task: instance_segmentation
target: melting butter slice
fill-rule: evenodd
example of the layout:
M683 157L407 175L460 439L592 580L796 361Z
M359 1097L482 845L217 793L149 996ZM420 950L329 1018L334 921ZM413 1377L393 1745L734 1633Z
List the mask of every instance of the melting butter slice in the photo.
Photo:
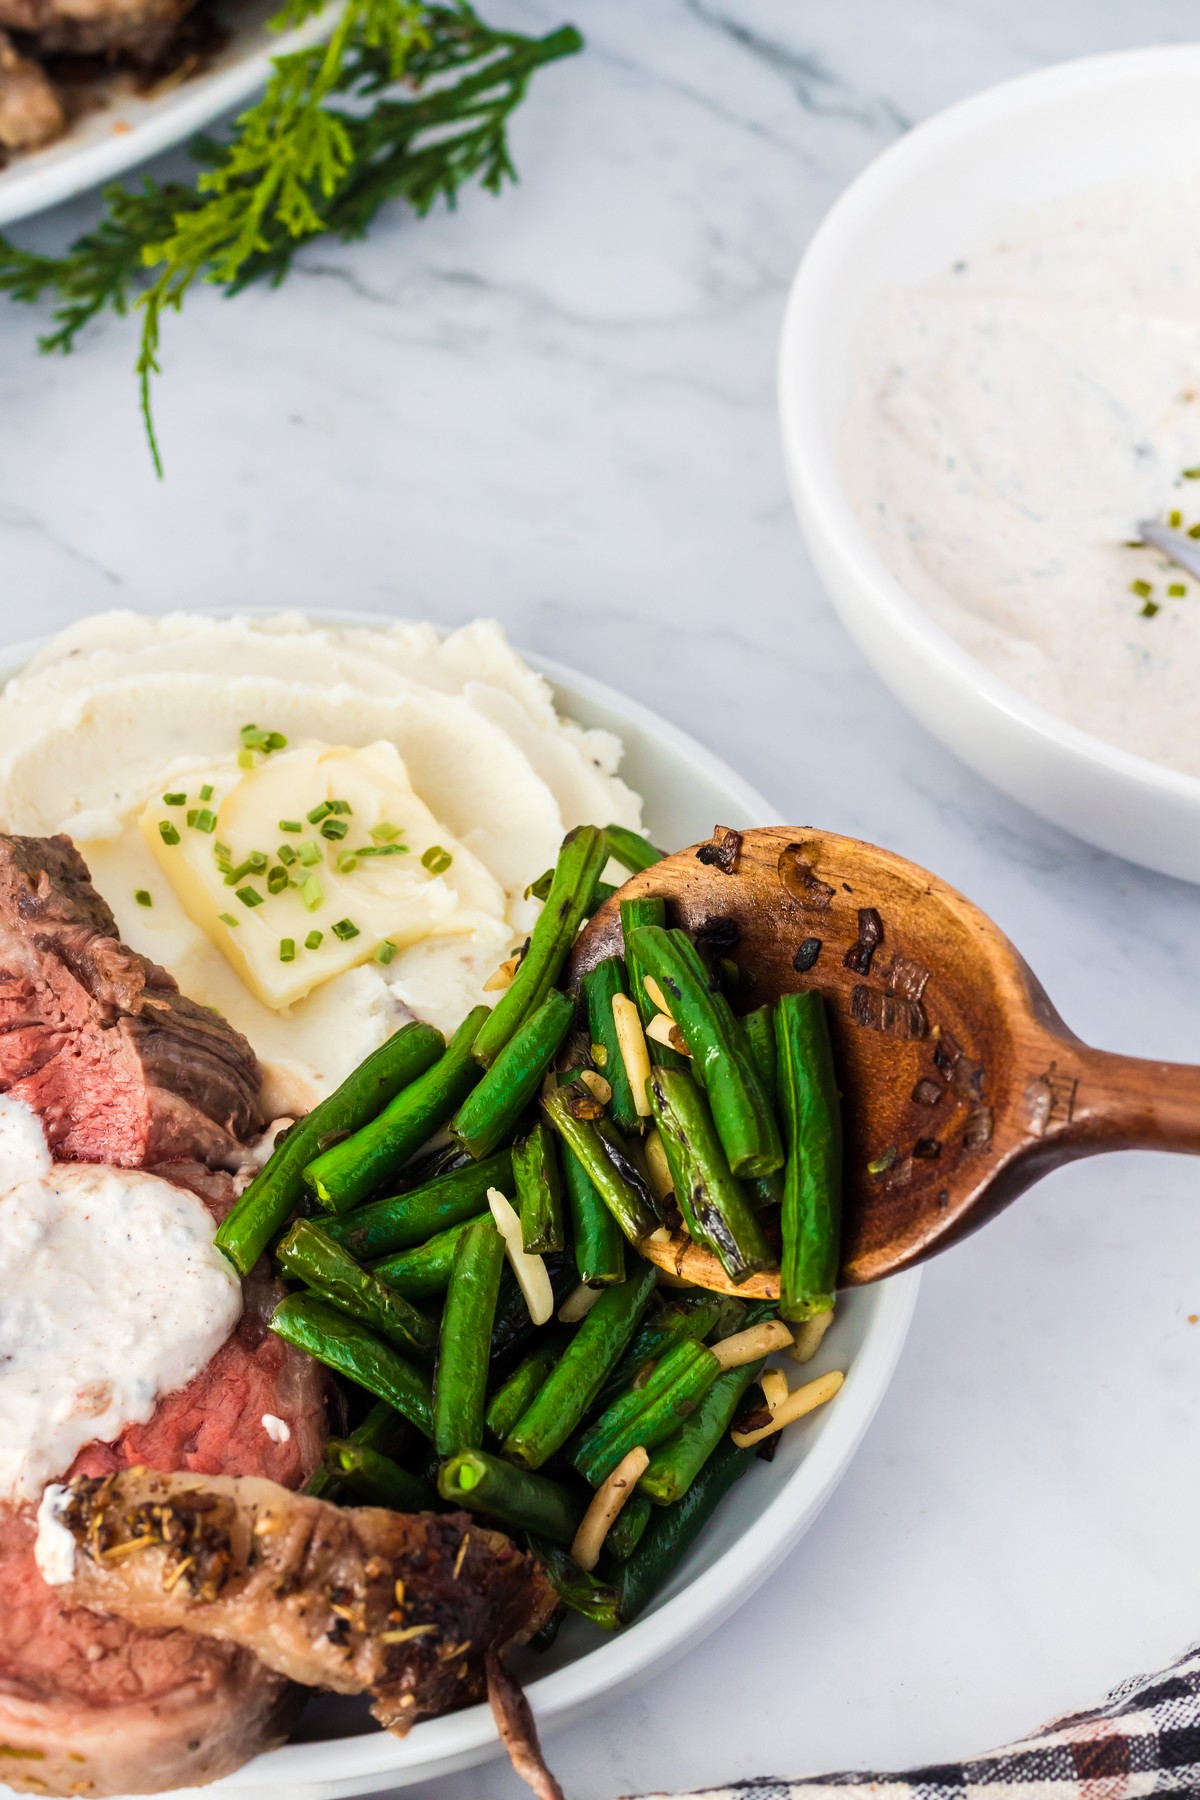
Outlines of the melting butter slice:
M269 1008L285 1009L337 974L375 957L378 961L422 939L466 934L505 917L504 891L478 860L443 828L411 787L404 762L394 744L380 742L358 749L313 745L271 753L247 769L233 759L167 779L163 793L187 795L184 804L167 805L160 794L144 809L139 822L145 839L185 911L218 947L250 990ZM220 862L238 872L255 851L267 856L267 866L228 881ZM336 800L347 808L310 821L309 814ZM321 835L326 819L346 825L344 837ZM282 821L300 822L300 832L281 830ZM425 852L448 853L431 857L432 869L421 862Z

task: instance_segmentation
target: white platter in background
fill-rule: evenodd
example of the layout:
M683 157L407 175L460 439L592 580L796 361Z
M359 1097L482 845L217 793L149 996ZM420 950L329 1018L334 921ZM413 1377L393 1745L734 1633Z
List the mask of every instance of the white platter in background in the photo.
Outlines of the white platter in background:
M914 1270L842 1296L835 1324L807 1374L844 1367L848 1377L836 1400L784 1434L772 1463L756 1461L728 1496L665 1590L637 1623L611 1637L571 1617L545 1657L527 1656L521 1672L542 1734L552 1742L553 1730L649 1676L692 1648L751 1596L814 1521L844 1475L893 1376L915 1303L921 1273ZM390 1736L371 1722L364 1707L322 1695L313 1699L292 1743L257 1758L232 1777L186 1794L196 1800L341 1800L425 1781L503 1754L489 1707L481 1705L419 1723L404 1740ZM777 822L777 814L765 799L700 744L644 707L589 678L532 654L525 659L552 682L559 711L585 725L614 731L626 746L620 773L645 799L645 822L654 841L672 849L706 838L716 823L742 827ZM9 678L41 647L41 640L0 652L0 682ZM393 623L377 614L342 612L318 623L336 625Z
M846 627L883 682L930 732L1001 791L1090 843L1163 873L1200 883L1200 779L1141 758L1066 723L1026 698L959 646L906 591L883 561L855 514L840 478L839 443L863 319L885 293L919 284L977 248L1000 241L1028 209L1134 176L1165 177L1200 165L1200 45L1180 44L1072 61L989 89L923 122L879 157L843 192L816 232L792 283L779 350L779 399L785 456L793 497L814 564Z
M315 16L290 33L275 35L266 30L266 22L278 8L278 0L248 0L229 11L229 40L204 71L166 90L141 96L114 91L96 110L75 122L65 136L40 151L19 155L0 171L0 228L108 182L155 155L185 141L262 90L269 74L271 58L315 42L328 27L328 12Z

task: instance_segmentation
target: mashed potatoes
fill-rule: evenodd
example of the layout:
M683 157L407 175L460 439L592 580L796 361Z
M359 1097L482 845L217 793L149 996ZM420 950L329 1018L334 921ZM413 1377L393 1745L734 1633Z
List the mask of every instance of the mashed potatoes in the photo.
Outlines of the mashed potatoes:
M537 907L522 897L528 883L553 862L565 830L582 823L639 825L640 801L615 775L621 752L617 739L558 718L548 685L515 656L495 623L476 623L442 639L431 626L316 628L295 615L226 621L184 614L158 618L115 612L88 619L56 638L0 696L0 827L30 835L64 831L77 842L128 943L170 969L186 992L216 1007L248 1036L267 1068L267 1107L276 1113L311 1106L412 1012L450 1031L481 997L485 979L527 932ZM325 752L394 745L425 837L433 830L452 862L430 857L424 928L413 927L415 855L366 863L339 884L338 860L357 839L322 840L305 821L305 833L320 845L330 918L315 910L304 923L323 930L340 921L331 900L368 869L377 905L390 868L405 867L405 924L390 962L374 960L383 927L358 947L364 960L349 968L342 954L306 996L289 1005L269 983L247 984L244 958L227 953L234 930L215 925L151 847L138 820L166 794L185 792L180 834L214 768L235 766L243 728L249 723L287 738L288 753L318 746ZM265 897L255 928L268 917Z

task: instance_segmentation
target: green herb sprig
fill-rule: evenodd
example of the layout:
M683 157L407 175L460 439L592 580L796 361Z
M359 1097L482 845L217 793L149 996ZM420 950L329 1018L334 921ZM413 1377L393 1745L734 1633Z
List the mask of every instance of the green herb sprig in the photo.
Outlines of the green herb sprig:
M346 242L363 236L385 203L403 199L422 217L440 198L453 207L459 190L474 180L493 195L516 176L508 147L508 124L537 69L582 48L580 33L566 25L540 38L490 28L465 0L434 6L411 0L347 0L325 42L277 56L263 98L240 117L228 142L198 137L191 148L199 169L194 184L145 182L134 190L115 184L104 190L105 213L60 257L29 253L0 235L0 291L23 303L53 302L53 328L38 340L43 353L70 353L80 332L101 314L140 312L141 332L136 367L142 413L157 473L163 470L150 401L165 314L178 311L198 279L235 294L261 278L279 285L303 242L327 232ZM288 0L270 23L275 32L291 31L320 12L324 0Z

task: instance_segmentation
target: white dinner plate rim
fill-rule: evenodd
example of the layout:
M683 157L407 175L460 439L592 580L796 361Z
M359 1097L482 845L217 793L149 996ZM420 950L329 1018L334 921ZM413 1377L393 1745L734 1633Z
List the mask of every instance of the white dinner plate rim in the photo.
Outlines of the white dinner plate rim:
M751 1596L812 1523L836 1489L886 1393L907 1335L922 1275L919 1267L893 1277L876 1287L876 1314L819 1439L735 1544L662 1606L558 1670L530 1681L526 1690L540 1727L547 1728L671 1662L717 1626ZM500 1744L489 1707L478 1705L421 1722L407 1738L397 1739L381 1729L341 1738L302 1740L259 1755L232 1776L200 1792L231 1796L262 1792L372 1793L383 1777L431 1778L500 1753ZM777 812L760 793L690 735L639 702L561 662L518 648L518 654L561 692L567 705L575 694L628 722L725 786L752 824L774 823ZM373 611L260 606L187 608L207 616L268 617L297 612L316 625L394 625L412 622ZM51 635L0 646L0 679L6 679L53 639Z
M880 608L886 608L914 645L997 711L1012 717L1028 730L1123 781L1172 795L1200 807L1200 778L1140 756L1068 722L1028 698L964 649L909 593L885 563L853 511L818 423L813 391L812 311L842 259L843 249L897 181L943 156L960 134L989 119L1002 118L1032 100L1063 97L1106 83L1121 86L1131 69L1176 77L1184 63L1200 78L1200 45L1171 45L1112 52L1074 60L1006 80L951 105L909 131L874 159L842 192L816 230L792 282L784 312L777 377L777 400L789 477L804 509L828 543L833 543Z

